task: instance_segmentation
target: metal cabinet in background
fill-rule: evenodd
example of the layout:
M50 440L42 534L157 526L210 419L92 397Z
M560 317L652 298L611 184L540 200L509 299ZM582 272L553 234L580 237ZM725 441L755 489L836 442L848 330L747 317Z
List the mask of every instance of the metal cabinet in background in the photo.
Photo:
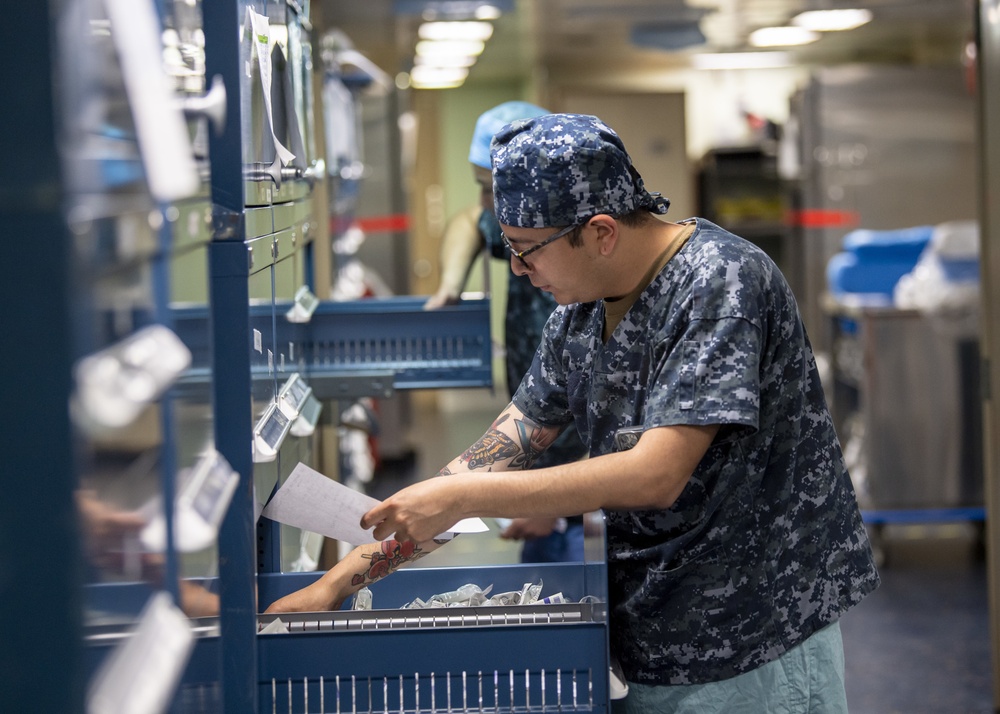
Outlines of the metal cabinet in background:
M826 308L832 329L832 410L867 523L902 521L980 520L984 498L978 336L967 328L968 320L955 315L932 317L918 311L879 307L851 308L827 302Z
M976 196L977 156L974 97L969 93L961 67L861 65L824 68L814 72L808 84L793 97L789 123L785 128L783 149L798 159L782 161L783 177L796 164L798 194L792 222L797 232L793 242L801 252L801 275L790 276L814 347L820 353L828 350L822 297L826 291L826 270L829 259L841 250L843 237L854 228L888 230L974 218L977 214Z

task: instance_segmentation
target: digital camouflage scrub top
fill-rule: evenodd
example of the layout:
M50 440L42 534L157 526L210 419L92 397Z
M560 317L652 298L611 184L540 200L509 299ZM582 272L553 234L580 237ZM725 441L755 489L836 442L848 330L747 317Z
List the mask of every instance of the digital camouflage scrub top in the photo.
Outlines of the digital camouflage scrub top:
M601 340L604 301L560 307L548 321L541 349L513 401L527 416L547 425L573 422L594 457L634 445L635 433L662 425L724 425L675 504L668 510L606 511L611 648L629 681L651 684L704 683L728 678L770 662L835 620L877 586L879 578L809 344L792 293L772 260L756 246L701 218L694 233L645 290L604 346Z

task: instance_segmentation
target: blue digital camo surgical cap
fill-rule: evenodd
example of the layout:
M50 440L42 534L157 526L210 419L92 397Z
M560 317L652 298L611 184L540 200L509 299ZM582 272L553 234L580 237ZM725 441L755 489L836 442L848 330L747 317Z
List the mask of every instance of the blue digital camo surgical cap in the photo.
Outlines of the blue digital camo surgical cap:
M507 101L483 113L477 120L469 153L469 162L484 169L491 169L490 150L490 144L494 134L506 125L516 120L530 118L550 113L546 110L531 103L520 101Z
M497 218L501 224L529 228L540 228L580 224L596 214L622 215L641 208L659 214L666 214L670 200L647 191L620 138L612 129L595 116L572 114L549 114L511 123L495 134L491 146L494 198Z

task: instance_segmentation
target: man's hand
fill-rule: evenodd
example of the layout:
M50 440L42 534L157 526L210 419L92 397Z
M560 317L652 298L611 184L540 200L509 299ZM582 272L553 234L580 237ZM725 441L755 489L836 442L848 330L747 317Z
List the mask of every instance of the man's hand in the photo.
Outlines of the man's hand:
M478 477L474 475L457 474L444 477L436 477L419 482L401 490L373 508L361 518L361 528L374 528L373 535L377 540L383 540L394 534L397 541L410 541L421 543L432 540L437 536L444 533L465 516L460 509L462 491L473 484Z
M442 288L424 303L423 310L434 310L446 306L459 304L461 300L460 296L451 293L444 288Z
M87 490L79 490L75 495L81 519L84 546L86 555L92 564L104 570L113 571L123 570L126 566L126 554L133 543L137 549L139 533L146 524L146 520L139 512L120 510L101 501L95 492ZM162 557L157 554L146 553L142 555L142 566L155 568L162 565Z
M219 595L212 592L201 584L187 580L182 579L179 584L181 608L188 617L207 617L220 615Z

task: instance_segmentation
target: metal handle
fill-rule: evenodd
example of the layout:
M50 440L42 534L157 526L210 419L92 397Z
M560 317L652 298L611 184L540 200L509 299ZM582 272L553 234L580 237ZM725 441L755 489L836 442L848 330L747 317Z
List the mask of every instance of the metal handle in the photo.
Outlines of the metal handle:
M222 76L217 74L213 76L211 86L208 92L201 96L183 98L181 105L184 113L188 118L206 117L213 125L217 134L221 134L224 128L227 108L227 95Z

